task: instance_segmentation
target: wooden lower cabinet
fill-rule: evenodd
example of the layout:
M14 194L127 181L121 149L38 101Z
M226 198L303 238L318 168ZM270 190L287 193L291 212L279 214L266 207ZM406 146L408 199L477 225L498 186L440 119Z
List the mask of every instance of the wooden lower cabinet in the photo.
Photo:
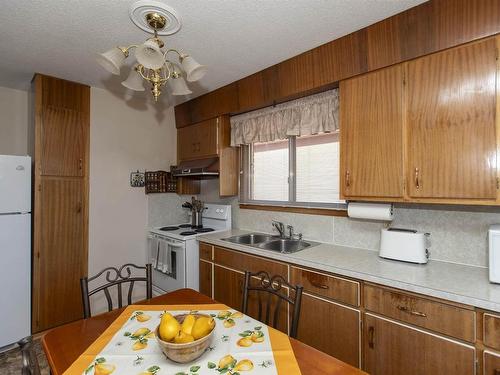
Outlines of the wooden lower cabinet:
M365 313L364 324L364 370L373 375L441 375L445 374L462 375L475 375L475 347L433 334L399 323Z
M199 289L200 293L212 298L212 263L200 260L199 265Z
M34 251L33 274L33 331L37 332L82 318L83 314L80 286L80 278L87 274L87 254L85 244L85 222L82 198L84 186L83 180L75 178L62 178L42 177L40 187L39 198L38 222L42 224L34 228L37 246Z
M500 375L500 353L497 353L489 351L484 351L483 356L483 374L486 375Z
M233 270L216 265L214 265L214 275L213 279L214 287L214 299L219 302L225 304L230 307L238 310L242 310L242 301L244 278L244 274Z
M298 330L298 340L303 342L334 357L359 368L360 346L360 312L357 310L326 301L303 293L301 313Z

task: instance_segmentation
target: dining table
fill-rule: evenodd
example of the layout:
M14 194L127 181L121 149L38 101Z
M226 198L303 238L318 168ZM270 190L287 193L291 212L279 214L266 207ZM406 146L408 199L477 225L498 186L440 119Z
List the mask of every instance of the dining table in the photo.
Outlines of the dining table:
M82 353L108 328L125 308L120 308L85 319L78 320L52 329L42 336L41 340L52 374L57 375L63 374ZM366 373L327 354L313 348L295 339L290 338L290 343L302 374L313 375L321 374L344 375L361 375ZM218 302L192 289L181 289L149 299L138 302L136 304L145 305L213 304Z

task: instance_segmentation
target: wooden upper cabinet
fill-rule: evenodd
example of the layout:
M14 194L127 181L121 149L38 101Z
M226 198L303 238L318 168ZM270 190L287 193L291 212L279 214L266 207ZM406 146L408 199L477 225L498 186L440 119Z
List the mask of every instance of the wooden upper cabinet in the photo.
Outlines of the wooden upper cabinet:
M85 171L84 164L86 161L86 154L88 138L88 117L85 113L69 109L48 106L43 108L42 112L41 133L41 174L47 176L85 176Z
M191 116L191 123L195 123L207 120L223 114L228 114L238 112L238 86L237 82L235 82L194 99L190 104L189 109Z
M403 70L400 64L396 66L370 73L344 81L340 83L341 165L341 192L343 197L348 198L358 197L395 198L403 197Z
M218 120L216 118L210 120L178 129L177 139L178 157L179 162L188 160L199 159L209 157L216 157L218 154Z
M314 88L313 51L308 51L285 61L277 65L276 77L277 79L275 97L276 100L286 100L304 92Z
M238 81L238 90L239 112L244 112L271 105L276 98L276 92L277 88L276 86L277 70L276 66L273 66L264 70L251 75Z
M192 124L190 107L192 102L188 101L178 105L174 107L175 114L175 118L176 128L180 128Z
M407 111L406 115L407 131L407 182L410 198L496 200L496 167L497 161L495 112L496 108L497 52L496 39L492 38L431 55L409 62L407 66Z
M313 50L313 65L312 69L314 73L314 86L318 87L330 85L341 80L363 73L367 71L366 56L366 29L355 32L318 47Z

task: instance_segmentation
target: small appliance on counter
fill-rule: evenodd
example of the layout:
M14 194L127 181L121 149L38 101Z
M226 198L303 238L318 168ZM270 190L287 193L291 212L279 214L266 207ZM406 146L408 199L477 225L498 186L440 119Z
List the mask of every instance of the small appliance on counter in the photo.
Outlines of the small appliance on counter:
M381 230L381 240L379 256L383 258L421 264L427 263L429 258L429 248L428 238L430 234L411 229L397 228L385 228Z
M500 283L500 224L490 225L488 232L488 241L489 263L489 278L490 282L495 283Z

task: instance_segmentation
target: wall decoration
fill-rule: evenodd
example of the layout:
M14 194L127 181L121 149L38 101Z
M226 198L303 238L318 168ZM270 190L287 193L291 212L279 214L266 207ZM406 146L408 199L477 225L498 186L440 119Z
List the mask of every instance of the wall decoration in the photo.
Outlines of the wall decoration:
M141 172L140 173L138 169L136 172L131 172L130 177L130 186L133 187L144 187L145 185L145 173Z

